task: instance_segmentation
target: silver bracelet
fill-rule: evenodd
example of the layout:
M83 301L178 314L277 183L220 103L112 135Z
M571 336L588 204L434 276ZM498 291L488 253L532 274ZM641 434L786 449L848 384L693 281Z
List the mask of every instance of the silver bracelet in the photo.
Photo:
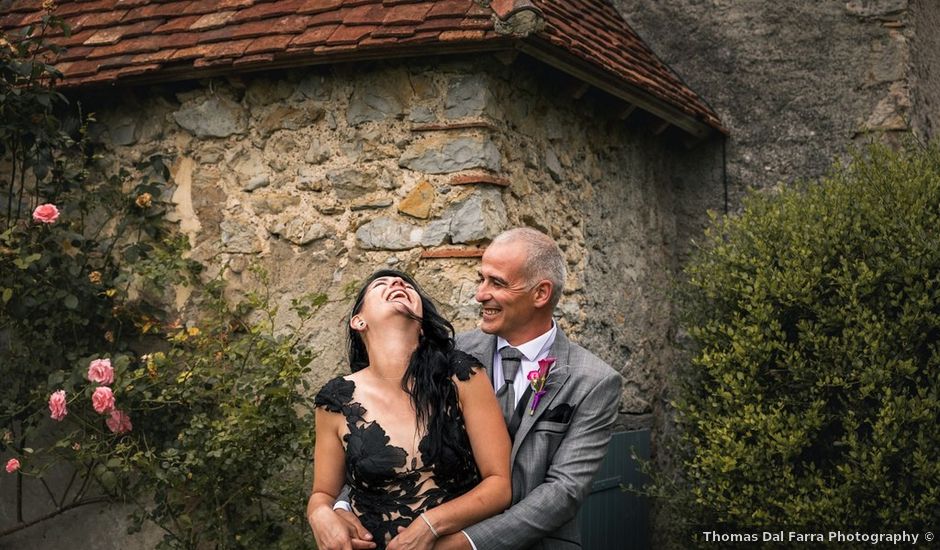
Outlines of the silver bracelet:
M432 534L434 535L435 539L439 538L439 535L431 523L425 515L426 514L422 512L420 515L421 519L422 518L429 528Z

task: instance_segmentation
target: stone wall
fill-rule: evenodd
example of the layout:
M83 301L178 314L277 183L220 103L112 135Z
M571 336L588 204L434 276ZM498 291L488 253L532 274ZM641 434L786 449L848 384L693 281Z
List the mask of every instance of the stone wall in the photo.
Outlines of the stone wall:
M769 2L758 0L615 0L614 4L651 48L717 111L731 133L727 146L727 166L732 205L738 204L742 191L748 187L763 188L822 175L836 158L843 158L852 145L875 139L893 140L913 130L923 137L935 137L939 114L936 82L940 73L940 52L936 37L937 9L934 1L882 0L859 0L819 2L792 0Z
M940 7L935 0L912 0L910 18L913 22L914 34L911 44L912 54L913 124L917 135L934 138L940 137L940 31Z
M720 206L720 151L710 142L690 151L625 125L586 96L582 101L552 90L558 74L524 57L490 56L473 61L432 60L333 66L136 90L117 105L100 106L101 132L115 167L161 155L173 161L175 216L193 244L193 256L209 266L207 277L222 272L234 295L257 284L249 265L255 261L270 271L272 292L283 305L281 324L289 326L288 302L304 293L321 290L337 300L320 311L309 342L321 351L315 384L347 369L343 356L344 320L350 306L342 291L379 267L390 266L414 273L460 330L474 327L479 311L473 298L480 245L505 228L530 224L558 239L571 269L559 315L560 324L628 377L623 413L647 416L655 399L656 373L670 328L670 313L661 293L669 284L679 244L700 226L704 206Z

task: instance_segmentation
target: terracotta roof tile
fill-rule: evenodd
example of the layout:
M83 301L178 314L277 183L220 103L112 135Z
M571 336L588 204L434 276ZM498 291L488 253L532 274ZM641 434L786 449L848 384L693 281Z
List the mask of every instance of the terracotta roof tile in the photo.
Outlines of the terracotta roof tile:
M87 58L90 53L94 51L95 47L78 46L69 48L57 58L59 62L65 62L78 60ZM59 67L60 63L56 63L57 68L65 74L72 75L62 70L62 67Z
M131 38L148 33L161 24L160 20L151 20L128 25L104 28L96 32L83 43L85 45L107 45L114 44L122 40Z
M118 43L107 46L94 47L94 45L87 47L92 50L86 54L87 58L91 59L107 57L131 53L153 52L159 50L162 45L161 41L151 36L144 36L118 42Z
M205 57L211 46L212 45L206 44L204 45L192 46L179 49L170 57L170 60L176 62Z
M160 69L162 65L156 64L152 64L148 65L140 65L127 68L120 70L120 76L126 77L141 74L148 72L152 72Z
M479 30L492 28L492 24L486 21L461 17L458 16L449 18L428 20L415 27L415 31L446 30Z
M449 30L441 33L440 32L439 39L443 41L457 41L464 40L469 41L482 39L485 35L485 31L481 30Z
M180 15L192 15L196 14L200 15L217 11L223 9L218 0L194 0L185 8L180 13Z
M412 24L405 26L383 26L372 32L369 38L362 41L363 44L373 39L412 36L415 32L415 28ZM392 41L386 43L394 43L394 39Z
M440 0L435 2L433 7L426 16L429 19L440 17L449 17L457 15L462 16L466 15L470 8L471 3L464 0Z
M358 45L362 47L375 47L391 45L395 44L399 42L398 37L385 35L387 36L377 37L374 32L373 35L360 41Z
M306 14L312 14L324 12L333 11L345 4L343 0L307 0L297 9L297 13Z
M109 11L115 9L115 3L111 0L99 0L95 2L66 2L56 8L55 14L61 17L67 17L76 14L86 14L103 11ZM130 6L122 4L121 9L128 9Z
M305 31L308 26L305 20L305 16L295 16L281 17L273 24L269 21L253 21L245 23L230 25L210 31L200 33L199 38L200 43L219 41L229 39L261 37L270 34L274 28L280 33L290 34L292 38L298 33Z
M132 61L134 56L130 55L124 55L120 56L115 56L107 58L98 62L98 70L126 67L133 65Z
M161 49L157 51L137 54L132 57L132 64L155 63L160 63L169 60L175 52L177 50L169 49Z
M378 28L378 25L366 26L362 25L356 26L346 26L344 25L337 28L327 39L327 45L350 44L354 44L366 36L372 31Z
M340 45L322 45L314 47L314 53L321 55L335 54L353 52L357 50L358 46L355 42L350 44Z
M237 67L247 65L251 65L263 63L269 63L275 59L274 54L256 54L252 55L245 55L238 58L233 61L233 66Z
M343 24L348 25L377 25L382 24L387 8L380 4L368 4L344 10Z
M274 36L268 36L254 39L245 50L243 55L248 55L259 54L269 52L285 50L295 35L276 35Z
M217 2L217 9L241 8L248 7L258 2L259 0L221 0ZM266 0L260 0L261 2Z
M89 29L89 30L77 32L68 37L62 37L55 39L55 43L65 47L69 48L83 44L86 40L96 33L98 29Z
M303 33L295 37L291 43L291 46L301 47L318 45L326 42L327 38L335 32L339 25L325 25L318 27L310 28Z
M205 14L195 21L189 28L190 30L197 31L207 30L221 27L227 24L238 12L231 10L227 11L215 12Z
M71 27L72 32L77 32L89 28L106 27L122 21L128 12L127 10L115 10L117 11L84 14L77 17Z
M383 25L412 25L423 22L425 18L434 5L434 2L422 2L411 4L399 4L392 8L385 10L385 15L382 21Z
M677 113L721 131L721 124L714 112L658 59L623 20L607 0L494 0L489 5L473 0L76 0L62 3L55 11L76 31L70 36L52 33L52 41L69 49L57 59L66 86L104 84L141 74L158 81L163 70L172 66L172 78L196 75L199 68L256 65L273 62L300 65L342 55L343 60L361 50L373 57L377 52L435 44L467 52L467 45L478 44L480 48L512 47L515 43L539 53L539 59L567 71L573 60L626 90L627 97L639 93L674 109L653 114ZM41 0L13 0L0 11L0 29L9 34L42 17ZM529 10L544 18L544 29L523 38L497 34L494 24L498 17L509 17L521 10Z
M193 67L221 67L233 65L233 57L224 57L222 58L211 59L203 58L198 58L193 61Z
M189 33L179 33L156 35L152 35L146 38L153 41L159 49L174 48L182 48L196 45L198 40L203 34L197 33L187 32Z
M202 16L196 15L190 15L186 16L179 16L167 21L167 22L154 29L152 33L159 34L177 32L189 30L189 28Z
M185 13L187 8L192 4L192 0L184 0L182 1L151 4L137 7L128 11L124 19L125 23L161 17L177 16L180 14Z
M259 3L245 9L239 10L232 21L245 21L262 19L293 14L297 13L300 8L306 6L308 0L278 0L273 2Z

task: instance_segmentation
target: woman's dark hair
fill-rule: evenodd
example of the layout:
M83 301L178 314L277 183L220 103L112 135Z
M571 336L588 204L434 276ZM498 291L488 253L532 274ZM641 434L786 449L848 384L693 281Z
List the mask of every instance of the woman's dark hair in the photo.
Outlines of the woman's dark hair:
M350 315L350 319L361 311L366 292L372 282L381 277L399 277L414 288L421 300L423 317L413 316L415 320L420 322L421 329L418 346L412 355L402 380L402 388L410 396L415 409L419 426L426 424L433 449L428 449L434 457L440 452L439 444L452 444L456 442L440 441L437 436L451 432L442 424L450 413L448 403L456 403L456 389L450 379L453 372L454 330L452 324L438 313L437 308L412 277L397 270L385 269L375 272L366 280L358 293ZM369 366L368 354L361 334L349 325L348 332L349 361L353 373Z

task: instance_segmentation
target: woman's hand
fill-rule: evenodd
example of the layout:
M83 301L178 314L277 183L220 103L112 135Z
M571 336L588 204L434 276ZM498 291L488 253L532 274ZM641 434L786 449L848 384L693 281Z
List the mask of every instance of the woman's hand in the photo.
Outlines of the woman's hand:
M372 535L365 530L354 514L343 511L335 511L325 506L321 506L313 510L308 519L316 541L318 550L366 550L375 548L376 544L371 541Z
M399 527L397 535L391 540L387 546L387 550L431 550L436 542L437 538L431 531L426 522L422 518L417 518L406 528Z

